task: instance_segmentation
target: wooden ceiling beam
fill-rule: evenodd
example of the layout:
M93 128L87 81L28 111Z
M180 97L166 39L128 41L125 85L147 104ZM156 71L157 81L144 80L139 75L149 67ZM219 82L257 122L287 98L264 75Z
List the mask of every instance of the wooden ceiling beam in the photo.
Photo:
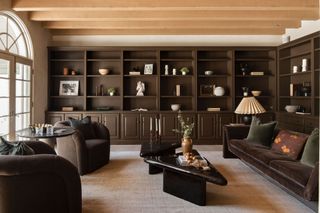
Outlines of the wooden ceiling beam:
M163 29L171 29L169 28L178 29L183 29L190 28L194 29L201 28L257 28L268 28L275 27L273 28L296 27L300 27L300 21L125 21L127 22L119 21L111 21L89 22L80 22L58 21L53 21L51 22L43 22L43 27L50 29L142 29L152 29L156 28Z
M100 0L27 0L12 0L12 8L17 11L41 11L82 10L129 10L147 10L145 11L154 10L189 10L206 9L210 8L214 9L225 10L232 8L235 10L290 10L295 9L300 10L310 9L319 7L319 0L269 0L265 1L249 0L233 1L235 0L163 0L159 1L141 0L128 0L124 1L120 0L110 0L106 1Z
M52 35L67 36L74 35L281 35L285 33L285 30L280 28L265 28L261 29L255 28L245 28L231 29L227 28L221 29L210 29L166 29L165 30L161 29L148 29L144 30L130 29L116 29L108 30L110 29L97 30L79 29L75 29L51 30Z
M300 19L307 20L314 20L318 19L318 10L314 9L312 12L300 10L256 11L252 11L248 10L244 11L234 11L230 10L226 11L218 11L202 10L190 12L188 11L177 11L173 13L172 11L143 11L145 12L137 11L82 11L39 11L31 12L29 16L30 20L37 21L131 21L162 21L167 20L178 21L201 20L296 20Z

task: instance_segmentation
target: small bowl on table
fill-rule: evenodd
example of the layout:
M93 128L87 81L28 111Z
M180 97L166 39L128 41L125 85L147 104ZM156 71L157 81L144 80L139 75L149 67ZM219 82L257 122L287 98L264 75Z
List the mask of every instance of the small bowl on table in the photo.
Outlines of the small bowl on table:
M299 106L297 105L286 105L285 108L286 111L290 113L294 113L298 111L297 110L299 109Z
M256 96L260 96L262 92L263 91L254 90L250 92L253 94L251 95Z

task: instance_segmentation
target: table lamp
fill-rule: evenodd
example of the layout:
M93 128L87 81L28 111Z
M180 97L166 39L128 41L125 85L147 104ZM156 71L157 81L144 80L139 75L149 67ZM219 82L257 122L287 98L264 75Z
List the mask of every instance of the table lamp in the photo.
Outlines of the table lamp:
M253 115L260 114L266 112L266 111L263 107L255 98L256 97L243 97L243 98L239 104L235 111L236 114L241 114L245 115L243 118L243 122L248 125L251 124L252 116Z

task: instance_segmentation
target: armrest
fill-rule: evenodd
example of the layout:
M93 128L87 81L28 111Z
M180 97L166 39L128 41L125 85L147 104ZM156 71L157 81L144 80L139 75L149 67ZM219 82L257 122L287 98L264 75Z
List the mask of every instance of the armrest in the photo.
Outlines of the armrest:
M105 139L109 141L110 141L110 134L108 128L104 125L100 123L96 122L93 122L92 124L96 135L97 137L97 138L101 139Z
M229 146L229 141L232 139L241 139L245 138L248 134L250 126L245 126L247 125L241 126L235 126L225 125L223 129L223 157L226 158L236 158L238 157L231 152L230 153Z
M307 184L304 191L304 198L308 200L313 201L318 200L318 194L319 176L319 162L317 162L311 174Z
M25 180L20 178L25 178L26 184L37 184L30 181L28 183L28 177L34 175L40 176L43 175L47 177L48 173L53 178L59 180L63 180L63 186L65 189L67 199L68 197L68 202L67 202L70 212L81 212L81 186L80 177L77 170L71 163L59 156L55 155L39 154L41 155L15 156L0 156L0 175L8 178L13 177L12 181L16 180L18 181ZM35 194L38 190L36 185L31 188ZM27 191L31 187L26 187ZM10 188L6 189L10 191Z
M48 145L42 142L36 141L21 141L23 142L33 149L35 152L35 154L51 154L56 155L55 151Z

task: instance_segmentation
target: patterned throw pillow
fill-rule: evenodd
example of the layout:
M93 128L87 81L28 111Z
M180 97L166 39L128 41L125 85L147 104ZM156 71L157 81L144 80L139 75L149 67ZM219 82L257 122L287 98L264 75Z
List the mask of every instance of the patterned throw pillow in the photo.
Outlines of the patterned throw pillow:
M273 150L287 155L293 159L296 160L301 152L308 137L308 135L301 133L285 130L281 130L276 137L273 142L271 150Z
M23 142L10 142L6 140L2 137L0 137L0 155L31 155L35 154L34 150L26 144Z

